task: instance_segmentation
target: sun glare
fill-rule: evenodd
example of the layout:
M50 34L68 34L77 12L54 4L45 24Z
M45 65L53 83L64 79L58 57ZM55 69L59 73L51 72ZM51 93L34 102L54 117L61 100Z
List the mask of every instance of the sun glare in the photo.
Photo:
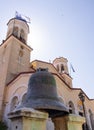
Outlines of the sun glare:
M44 28L40 26L36 25L32 25L32 27L30 27L30 33L28 37L28 44L33 50L31 55L31 59L33 60L37 59L41 59L43 55L43 50L45 49L43 49L45 45L46 32Z
M30 33L28 38L28 42L31 47L35 50L39 49L38 50L42 47L43 36L43 32L42 32L40 27L34 26L31 28L30 29Z

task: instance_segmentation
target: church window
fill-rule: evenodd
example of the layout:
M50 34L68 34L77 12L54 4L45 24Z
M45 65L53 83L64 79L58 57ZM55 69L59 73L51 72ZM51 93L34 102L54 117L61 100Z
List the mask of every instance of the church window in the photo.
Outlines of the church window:
M80 116L84 116L83 109L82 101L80 100L78 100L78 111L80 112L78 112Z
M61 68L61 72L65 71L64 70L64 65L62 63Z
M82 101L80 99L78 102L78 107L79 111L83 111Z
M21 64L22 63L23 51L24 50L20 50L19 52L18 63Z
M25 38L24 40L25 34L23 29L21 29L20 38L21 41L25 42Z
M26 93L25 93L22 98L22 103L23 103L26 97Z
M18 37L18 27L14 27L13 32L14 36Z
M21 49L19 52L19 56L22 57L23 55L23 51Z
M71 114L75 114L75 110L74 105L72 101L69 101L68 106L69 104L69 111Z
M12 111L17 107L18 103L18 97L17 96L13 97L13 98L11 102L10 111Z

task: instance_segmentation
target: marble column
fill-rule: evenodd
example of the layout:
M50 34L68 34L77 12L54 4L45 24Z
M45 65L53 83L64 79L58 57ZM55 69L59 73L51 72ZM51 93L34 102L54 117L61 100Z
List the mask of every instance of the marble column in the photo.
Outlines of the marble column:
M70 115L62 117L54 118L53 120L55 128L55 130L82 130L82 126L84 122L85 124L85 118L83 117L71 114Z
M44 112L42 112L29 108L22 108L18 110L16 110L14 111L9 113L8 116L8 117L11 121L11 125L9 126L11 126L9 130L46 130L46 121L48 118L48 114Z

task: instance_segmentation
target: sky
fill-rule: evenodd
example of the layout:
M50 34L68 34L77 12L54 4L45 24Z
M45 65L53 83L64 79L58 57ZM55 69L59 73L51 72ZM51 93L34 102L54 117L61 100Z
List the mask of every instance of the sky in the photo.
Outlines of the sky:
M25 15L31 19L31 23L29 25L30 29L30 33L28 37L28 45L32 47L33 48L33 52L31 54L31 61L36 59L48 62L53 62L54 59L60 57L64 57L68 59L69 73L70 71L70 63L72 64L75 70L75 73L71 71L71 75L73 79L73 87L76 88L82 88L82 90L86 93L89 98L94 99L94 46L94 0L27 0L1 0L0 9L0 43L6 38L7 26L8 21L12 18L15 17L15 12L18 11L20 15Z

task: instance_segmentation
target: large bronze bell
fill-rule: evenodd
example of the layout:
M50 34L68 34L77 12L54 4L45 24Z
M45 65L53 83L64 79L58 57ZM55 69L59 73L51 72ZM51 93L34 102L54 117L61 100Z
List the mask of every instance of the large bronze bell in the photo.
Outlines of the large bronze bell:
M50 73L49 73L47 69L45 69L39 68L35 73L31 75L28 86L27 97L26 95L26 100L25 100L23 105L26 107L33 108L39 110L45 111L49 113L49 117L53 117L52 118L65 115L68 114L68 110L64 104L59 100L57 93L56 84L54 76Z

